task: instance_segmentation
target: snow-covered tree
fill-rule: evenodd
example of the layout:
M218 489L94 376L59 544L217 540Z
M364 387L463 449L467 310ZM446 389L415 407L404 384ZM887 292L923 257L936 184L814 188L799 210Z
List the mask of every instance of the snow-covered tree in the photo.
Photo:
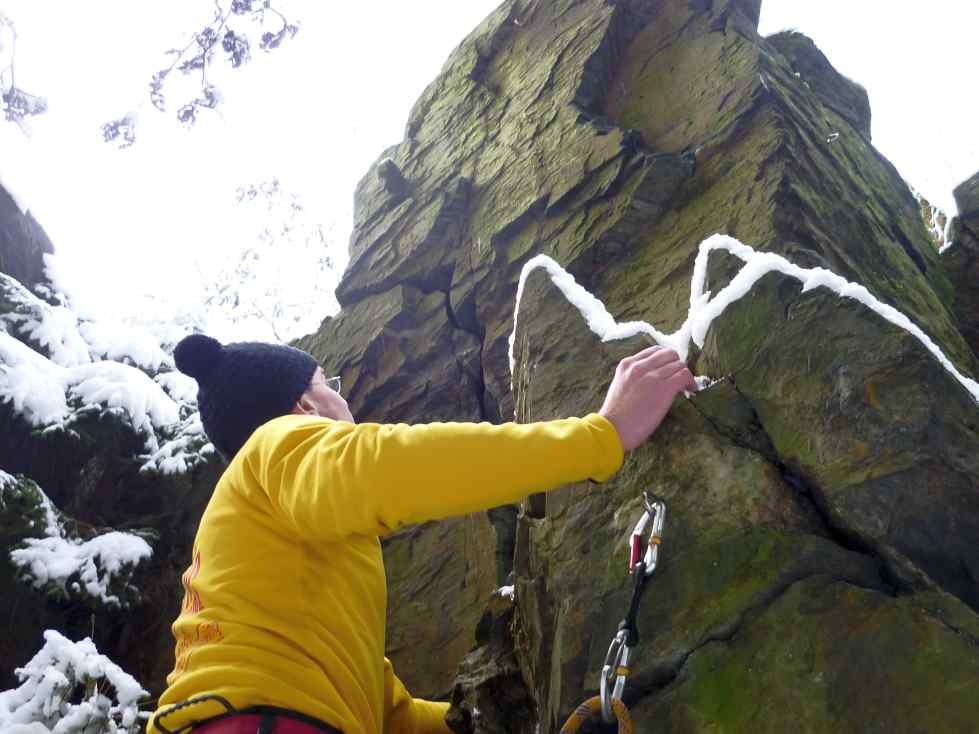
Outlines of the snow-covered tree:
M193 32L185 44L165 51L170 62L152 74L149 83L149 101L160 112L168 111L168 97L176 97L176 119L184 125L193 125L202 111L215 109L220 103L220 91L207 72L216 64L223 63L237 69L252 60L253 51L270 52L296 35L300 26L285 15L278 2L273 4L272 0L215 0L213 14L203 27ZM102 131L104 140L126 148L135 141L137 115L131 112L103 125ZM190 83L174 84L174 77L179 77Z
M135 732L139 729L140 719L138 702L149 695L136 680L106 656L99 653L91 638L73 642L55 630L46 630L44 634L45 645L27 664L14 671L21 683L17 688L0 692L0 731L28 734L72 734L79 731L88 734L111 734Z
M13 21L0 12L0 103L5 120L18 124L26 133L26 118L45 112L48 104L44 98L30 93L18 87L16 83L15 62L17 33Z
M212 317L226 321L226 326L217 330L230 334L246 332L260 338L287 341L309 333L318 327L324 314L335 312L338 308L334 293L339 277L336 265L330 254L330 233L304 206L299 197L283 188L278 179L240 187L236 195L241 207L243 220L255 231L255 240L244 247L231 265L215 273L201 274L205 293L204 302Z

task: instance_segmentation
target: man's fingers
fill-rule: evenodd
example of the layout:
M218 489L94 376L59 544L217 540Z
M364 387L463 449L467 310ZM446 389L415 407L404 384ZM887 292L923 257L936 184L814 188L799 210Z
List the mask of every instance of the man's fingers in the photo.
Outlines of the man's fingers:
M660 366L650 373L649 377L663 381L670 380L676 374L688 368L684 362L675 359Z
M677 360L662 366L647 376L648 379L667 383L674 391L697 391L697 387L695 379L687 366L684 362Z
M662 350L664 348L658 345L654 345L628 357L622 359L619 364L619 368L630 366L641 360Z
M696 392L699 390L696 381L689 369L685 367L672 375L669 379L671 385L679 391Z
M661 348L656 351L649 354L633 363L633 368L642 372L651 372L660 369L673 362L680 362L679 357L675 350L668 348Z

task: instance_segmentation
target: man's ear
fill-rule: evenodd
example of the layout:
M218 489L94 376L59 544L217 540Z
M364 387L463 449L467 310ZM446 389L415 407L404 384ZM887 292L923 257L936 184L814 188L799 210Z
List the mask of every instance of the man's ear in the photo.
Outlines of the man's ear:
M304 393L294 405L291 414L300 415L312 415L316 414L316 410L312 403Z

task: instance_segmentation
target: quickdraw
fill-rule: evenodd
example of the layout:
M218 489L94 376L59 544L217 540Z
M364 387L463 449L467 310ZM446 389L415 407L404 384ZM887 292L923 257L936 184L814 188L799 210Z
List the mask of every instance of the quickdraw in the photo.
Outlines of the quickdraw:
M644 513L634 528L629 541L630 552L629 571L634 580L633 594L628 611L610 645L604 661L600 679L600 695L587 700L575 710L562 728L560 734L574 734L585 721L599 714L605 723L619 722L619 734L632 734L633 726L628 711L621 698L625 683L630 673L629 665L631 652L640 639L637 620L640 602L648 581L656 569L665 518L666 506L661 500L651 500L648 494L643 492ZM644 538L648 527L648 537Z

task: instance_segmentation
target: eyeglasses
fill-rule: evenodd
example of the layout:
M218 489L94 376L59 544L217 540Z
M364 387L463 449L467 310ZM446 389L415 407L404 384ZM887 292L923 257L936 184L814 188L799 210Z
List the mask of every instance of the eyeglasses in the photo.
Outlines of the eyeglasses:
M325 382L328 387L333 390L338 394L340 394L341 388L341 376L333 376L335 377L325 378Z

